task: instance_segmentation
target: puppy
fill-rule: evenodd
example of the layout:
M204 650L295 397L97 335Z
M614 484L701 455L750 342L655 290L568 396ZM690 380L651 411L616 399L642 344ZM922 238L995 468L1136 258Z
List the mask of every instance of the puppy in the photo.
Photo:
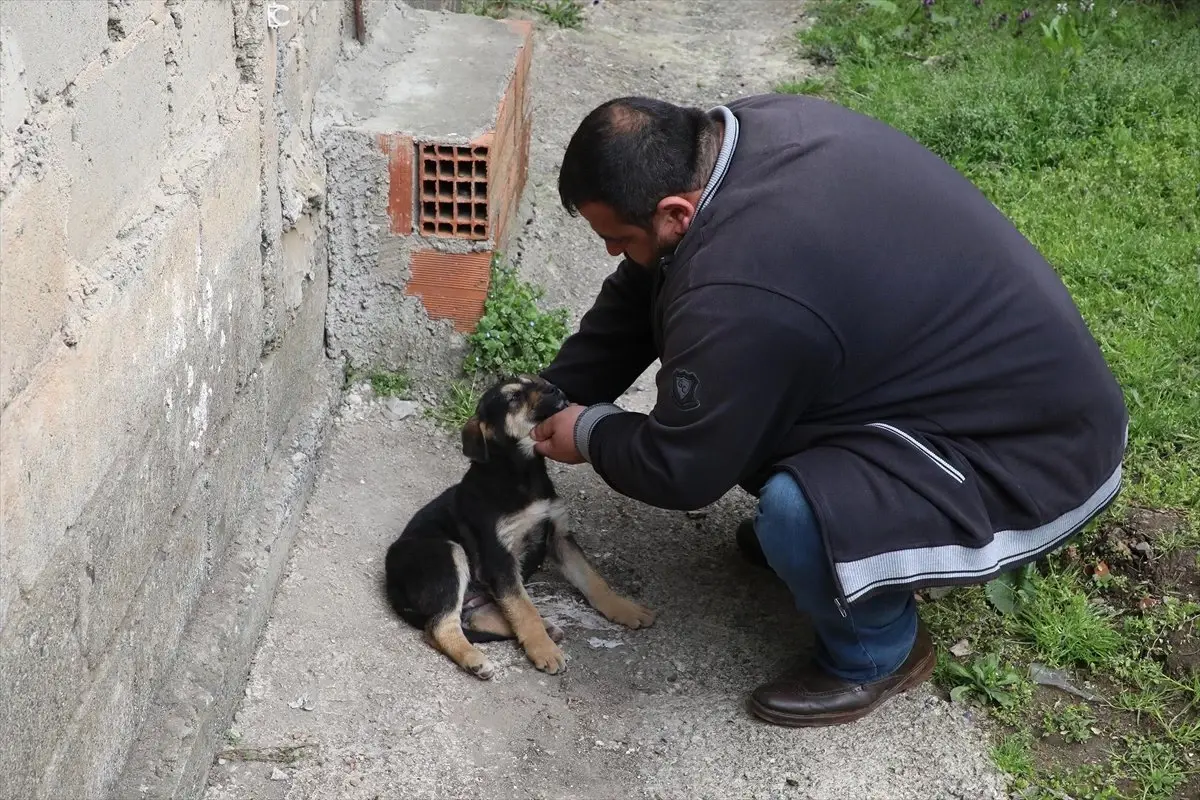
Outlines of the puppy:
M535 426L569 405L561 390L536 376L521 376L495 384L481 396L474 415L462 428L462 449L471 462L462 480L419 509L387 551L385 566L386 592L393 610L410 625L423 629L434 646L468 672L485 681L494 675L494 666L473 643L515 638L537 669L554 674L565 668L565 657L557 644L563 633L543 620L525 590L525 583L549 556L592 607L610 620L633 629L652 625L655 613L615 593L590 564L566 527L566 512L548 476L544 458L536 453L530 434Z

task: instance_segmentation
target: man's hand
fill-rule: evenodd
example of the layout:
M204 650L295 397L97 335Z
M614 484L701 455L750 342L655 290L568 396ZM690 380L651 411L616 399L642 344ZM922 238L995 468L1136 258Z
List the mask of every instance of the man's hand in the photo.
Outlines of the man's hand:
M585 407L577 404L572 404L535 427L530 436L535 442L535 452L552 460L567 464L578 464L584 461L575 445L574 434L575 422Z

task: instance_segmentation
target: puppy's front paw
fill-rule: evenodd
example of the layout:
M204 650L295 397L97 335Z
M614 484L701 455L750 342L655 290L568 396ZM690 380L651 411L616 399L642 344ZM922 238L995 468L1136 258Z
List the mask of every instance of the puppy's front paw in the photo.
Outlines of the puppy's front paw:
M565 669L566 658L560 647L547 637L539 641L531 642L525 645L525 649L528 659L540 670L554 675Z
M609 620L632 629L646 628L652 625L656 617L655 612L623 597L613 596L600 610Z

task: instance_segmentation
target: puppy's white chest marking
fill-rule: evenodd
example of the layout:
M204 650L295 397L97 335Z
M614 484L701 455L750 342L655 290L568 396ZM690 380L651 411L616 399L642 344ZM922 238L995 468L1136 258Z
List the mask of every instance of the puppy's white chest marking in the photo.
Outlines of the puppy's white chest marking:
M527 538L531 532L547 521L553 522L557 528L565 524L565 509L561 500L537 500L520 511L501 518L497 526L497 537L506 549L515 554L523 552Z

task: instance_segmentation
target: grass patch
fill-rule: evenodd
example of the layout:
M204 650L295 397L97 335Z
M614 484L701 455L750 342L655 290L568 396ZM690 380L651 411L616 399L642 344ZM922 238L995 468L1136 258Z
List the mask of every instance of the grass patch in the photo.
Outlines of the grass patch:
M991 757L993 761L1000 769L1009 774L1029 778L1034 775L1034 764L1031 752L1032 738L1026 731L1005 735L991 750Z
M343 381L343 388L348 388L354 384L364 380L369 383L374 393L381 397L398 397L406 400L411 397L412 385L412 379L407 373L401 370L374 370L364 371L354 367L348 359L344 364Z
M470 380L459 380L452 383L448 391L435 406L428 410L427 414L433 421L447 430L454 431L460 430L474 412L477 401L478 389L474 382Z
M463 366L467 374L491 376L538 372L546 367L556 354L568 332L568 317L566 309L560 308L544 311L537 305L544 295L541 288L520 279L514 267L497 257L493 263L490 287L483 314L475 330L468 339L469 351Z
M1200 796L1200 640L1196 637L1200 592L1200 79L1200 5L1193 2L1019 2L976 0L810 0L814 24L799 34L800 47L820 73L777 90L824 96L898 127L940 155L975 183L1049 259L1069 288L1125 391L1131 419L1125 490L1118 503L1072 545L1033 568L986 587L956 588L946 600L926 599L921 612L940 643L968 643L940 655L936 680L959 699L988 709L998 733L992 756L1025 797L1167 798ZM1032 681L1029 667L1036 663L1076 687L1091 686L1092 701Z
M1052 569L1048 575L1034 575L1027 601L1020 607L1015 624L1016 629L1031 643L1036 654L1049 667L1101 666L1116 656L1124 646L1122 639L1112 624L1113 611L1093 601L1083 590L1078 569L1060 573Z
M1098 722L1090 707L1083 703L1064 703L1060 701L1044 711L1042 722L1044 735L1060 735L1068 742L1083 743L1100 733L1096 726Z
M369 376L369 381L376 395L383 397L394 397L405 398L409 397L412 388L411 379L405 372L374 371Z
M569 332L566 308L543 309L538 305L544 294L541 288L520 278L515 268L498 254L493 260L490 284L483 314L475 329L467 338L468 350L463 362L463 377L454 383L436 406L427 411L427 415L448 430L458 430L473 413L479 392L490 382L504 376L540 373L555 356Z
M576 0L475 0L468 3L466 9L470 13L499 19L505 17L513 10L536 13L549 22L564 28L578 28L583 25L582 5Z

